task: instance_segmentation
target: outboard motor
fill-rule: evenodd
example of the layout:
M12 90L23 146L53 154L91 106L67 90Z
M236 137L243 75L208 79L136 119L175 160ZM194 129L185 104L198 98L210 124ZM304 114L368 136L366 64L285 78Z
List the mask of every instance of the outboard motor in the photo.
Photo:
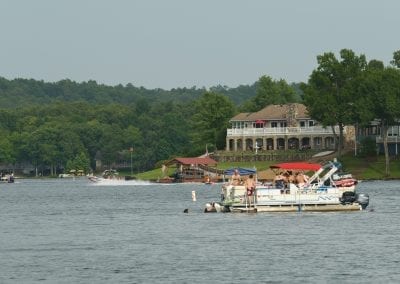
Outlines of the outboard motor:
M340 202L343 204L350 204L356 201L356 193L352 191L345 191L347 192L343 192L341 199L340 197Z
M361 206L363 210L369 205L369 195L364 193L361 193L357 194L357 201Z

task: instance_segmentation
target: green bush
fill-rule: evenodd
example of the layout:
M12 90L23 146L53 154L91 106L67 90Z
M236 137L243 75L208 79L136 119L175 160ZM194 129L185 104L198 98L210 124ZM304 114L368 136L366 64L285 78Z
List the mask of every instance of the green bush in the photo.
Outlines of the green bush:
M377 155L376 148L376 140L370 137L365 137L367 138L363 138L360 142L360 146L359 155L362 157L366 157L375 156Z

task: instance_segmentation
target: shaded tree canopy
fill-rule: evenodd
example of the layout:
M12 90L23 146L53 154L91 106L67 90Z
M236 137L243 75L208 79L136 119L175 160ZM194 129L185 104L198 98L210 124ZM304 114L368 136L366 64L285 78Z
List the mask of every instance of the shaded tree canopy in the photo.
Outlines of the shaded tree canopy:
M358 93L363 95L358 97L356 104L358 116L361 123L366 124L375 119L377 119L380 123L381 130L385 155L385 168L386 176L390 175L388 146L387 135L389 126L398 124L400 117L400 70L392 67L384 67L373 65L369 65L369 67L358 81L357 88Z
M400 68L400 50L398 50L394 52L393 55L393 60L391 62L392 65L398 68Z
M94 81L81 83L65 80L54 83L23 79L7 80L0 77L0 100L2 104L0 110L0 129L3 135L0 141L0 164L7 165L24 162L28 162L37 167L50 169L52 175L60 170L88 163L85 169L94 168L96 159L100 159L105 166L129 158L130 154L129 149L133 148L132 157L135 170L140 171L153 168L158 161L168 159L177 155L199 155L204 153L204 144L211 143L217 148L224 149L226 123L234 114L234 105L230 98L234 96L239 103L246 98L241 98L235 88L215 87L225 94L194 88L181 88L168 91L159 89L149 90L128 85L112 87L98 84ZM239 88L246 91L251 98L252 86L240 86Z
M250 99L245 102L241 108L242 112L254 112L259 110L270 104L284 104L288 103L299 102L300 98L298 94L300 91L293 86L287 84L285 80L274 81L271 77L267 76L262 76L256 83L256 95Z
M331 51L322 55L317 56L318 67L313 71L307 85L303 84L304 97L304 101L307 106L308 111L311 116L326 126L330 126L339 125L339 156L343 145L343 127L348 124L352 124L354 120L354 100L357 95L354 91L353 84L366 68L367 64L366 59L364 55L357 56L353 51L343 48L340 52L340 61Z
M192 116L191 123L192 127L197 130L192 132L192 144L196 150L199 149L205 149L205 144L209 143L214 145L215 148L224 149L225 146L226 130L228 126L229 119L234 115L235 111L233 103L226 97L217 93L207 92L198 100L194 104L194 115Z

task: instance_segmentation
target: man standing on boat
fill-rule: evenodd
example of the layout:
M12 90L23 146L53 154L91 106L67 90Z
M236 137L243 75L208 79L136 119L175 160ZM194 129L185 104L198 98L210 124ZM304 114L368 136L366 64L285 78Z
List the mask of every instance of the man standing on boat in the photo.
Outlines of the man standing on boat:
M274 181L274 185L277 187L275 188L283 189L284 187L285 178L282 173L281 171L279 174L275 176Z
M236 170L235 168L234 173L231 178L230 183L232 185L240 185L241 183L241 177L237 168Z
M246 178L245 185L246 193L245 193L247 205L248 204L250 208L251 206L252 201L255 191L255 181L252 174L251 173L247 179Z

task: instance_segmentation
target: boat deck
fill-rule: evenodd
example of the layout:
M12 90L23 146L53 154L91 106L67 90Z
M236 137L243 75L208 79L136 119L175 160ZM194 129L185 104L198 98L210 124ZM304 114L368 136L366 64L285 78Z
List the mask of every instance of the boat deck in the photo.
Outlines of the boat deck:
M358 211L362 210L361 205L354 203L352 204L308 204L296 205L298 204L284 205L267 205L251 207L247 206L233 206L230 208L232 212L247 213L264 212L302 212L300 211L309 212L322 212L345 211Z

